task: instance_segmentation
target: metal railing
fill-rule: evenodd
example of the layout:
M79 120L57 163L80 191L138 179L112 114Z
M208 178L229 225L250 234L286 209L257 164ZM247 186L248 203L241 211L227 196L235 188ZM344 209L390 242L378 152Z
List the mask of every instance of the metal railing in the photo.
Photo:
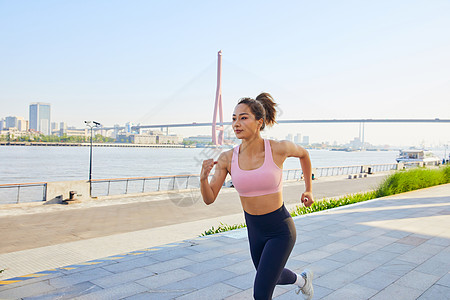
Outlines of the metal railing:
M324 167L316 168L315 176L316 178L320 177L333 176L345 175L363 173L369 173L396 170L399 168L397 162L392 164L380 164L364 165L344 166L328 167Z
M164 191L179 190L193 188L200 188L199 179L200 175L196 174L187 174L185 175L176 175L160 176L144 177L124 178L102 179L96 179L92 180L92 196L96 197L101 196L106 196L122 194L134 194Z
M7 184L0 184L0 204L8 204L25 202L29 202L46 201L47 187L47 182L38 182L36 183L29 183Z
M163 191L174 191L186 189L195 189L200 187L199 174L188 174L184 175L176 175L126 178L100 179L96 179L92 180L92 197L128 194L138 194ZM0 204L40 201L46 201L47 185L46 181L36 183L6 184L0 185ZM314 178L364 173L384 172L398 169L400 164L395 163L391 164L379 164L329 167L321 167L313 169ZM285 169L283 172L283 180L303 180L303 173L301 169ZM416 167L418 163L403 164L403 168ZM223 185L228 187L230 182L228 181Z

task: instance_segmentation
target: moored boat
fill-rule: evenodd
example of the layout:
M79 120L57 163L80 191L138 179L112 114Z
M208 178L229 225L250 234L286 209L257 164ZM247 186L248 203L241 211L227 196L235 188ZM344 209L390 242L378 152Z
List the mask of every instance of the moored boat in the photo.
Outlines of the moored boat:
M410 163L423 162L424 165L439 165L441 161L440 158L435 155L430 151L417 149L412 149L408 150L400 150L399 156L396 159L398 163Z

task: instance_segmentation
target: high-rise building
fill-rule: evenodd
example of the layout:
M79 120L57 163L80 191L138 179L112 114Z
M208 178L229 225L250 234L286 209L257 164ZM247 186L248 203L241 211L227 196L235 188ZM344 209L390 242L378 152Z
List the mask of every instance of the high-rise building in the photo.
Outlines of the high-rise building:
M294 135L294 143L299 144L301 143L301 134L299 133L297 133L295 137Z
M29 128L38 131L45 135L51 135L50 116L50 103L42 103L38 102L36 103L31 103L29 109Z
M17 117L13 116L9 116L5 118L5 127L6 129L13 128L18 128L18 121Z
M18 130L23 132L24 131L28 131L28 121L21 117L17 117L17 126Z
M309 143L309 136L303 136L303 140L302 144L307 145L309 145L310 141Z
M5 127L5 123L4 119L0 119L0 131L4 129Z
M290 132L286 137L285 139L292 142L293 140L293 136Z

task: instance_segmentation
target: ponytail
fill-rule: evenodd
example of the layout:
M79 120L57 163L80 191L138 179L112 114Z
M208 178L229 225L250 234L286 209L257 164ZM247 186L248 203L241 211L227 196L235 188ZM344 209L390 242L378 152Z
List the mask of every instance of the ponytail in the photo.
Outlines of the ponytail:
M246 98L241 98L237 104L245 104L249 106L252 112L255 116L255 119L258 120L263 119L263 123L260 129L262 131L265 127L265 125L272 126L277 122L275 121L276 115L276 108L277 104L274 101L273 97L268 93L261 93L254 99L248 97Z

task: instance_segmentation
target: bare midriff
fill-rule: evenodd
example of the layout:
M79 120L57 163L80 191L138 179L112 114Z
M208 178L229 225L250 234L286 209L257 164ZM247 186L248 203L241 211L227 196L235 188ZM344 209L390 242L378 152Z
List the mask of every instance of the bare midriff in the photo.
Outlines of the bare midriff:
M264 195L252 197L246 197L240 196L240 198L244 211L252 215L263 215L274 211L281 207L283 204L282 191L280 191L275 193Z

